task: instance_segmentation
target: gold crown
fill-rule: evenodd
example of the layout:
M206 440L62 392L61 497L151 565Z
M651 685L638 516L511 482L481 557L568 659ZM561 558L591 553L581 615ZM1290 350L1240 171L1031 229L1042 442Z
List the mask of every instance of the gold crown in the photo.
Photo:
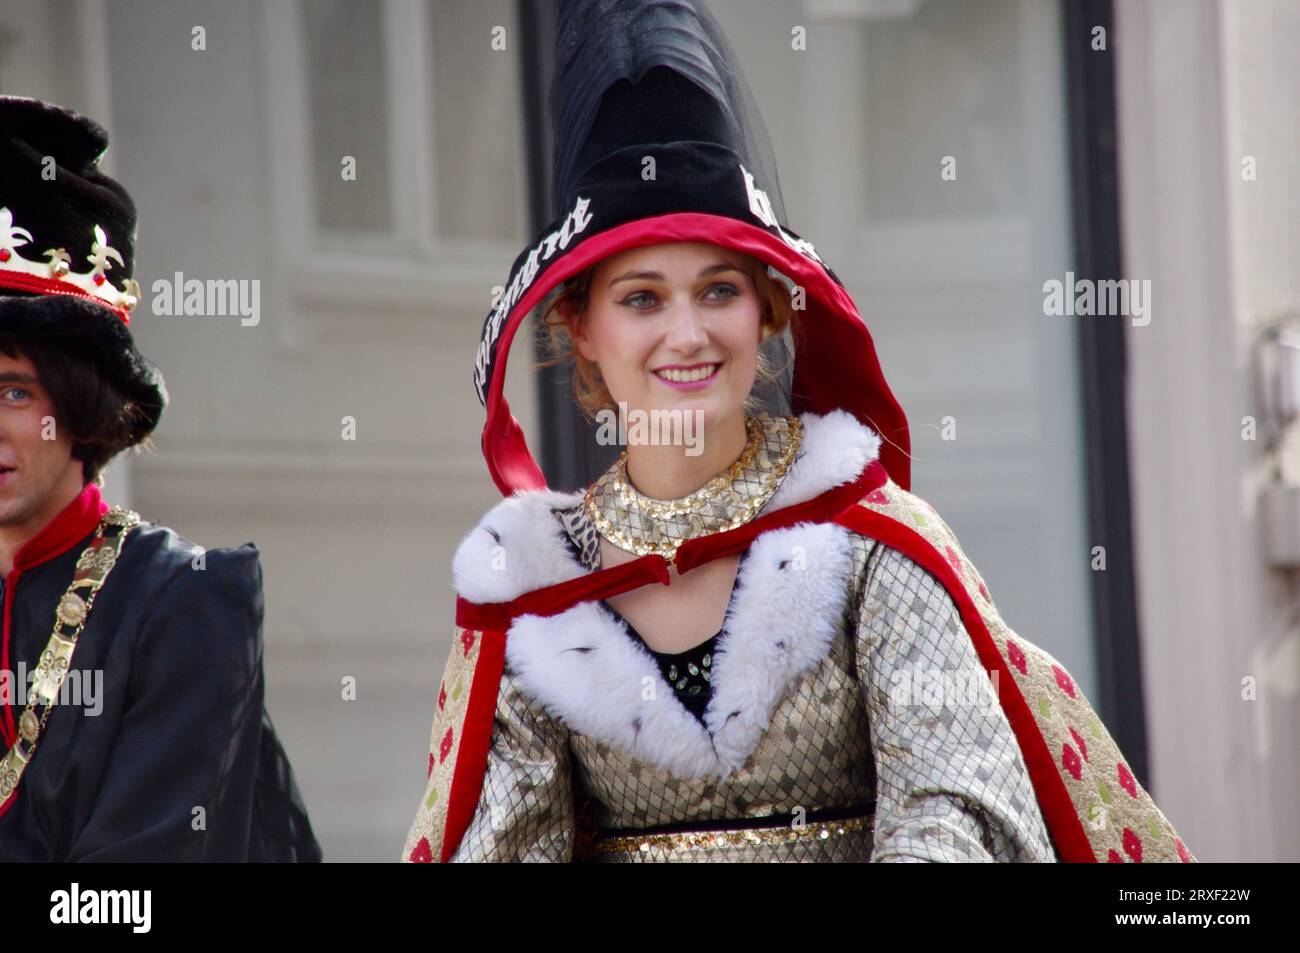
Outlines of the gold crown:
M45 262L32 261L23 257L16 249L35 241L29 231L14 224L11 211L6 207L0 207L0 286L46 294L66 294L94 299L108 306L126 323L140 299L140 287L133 278L125 280L120 288L114 286L105 275L115 263L125 265L121 254L109 244L103 229L97 225L93 226L93 242L87 259L92 269L84 273L71 270L71 254L64 248L50 248L44 254Z

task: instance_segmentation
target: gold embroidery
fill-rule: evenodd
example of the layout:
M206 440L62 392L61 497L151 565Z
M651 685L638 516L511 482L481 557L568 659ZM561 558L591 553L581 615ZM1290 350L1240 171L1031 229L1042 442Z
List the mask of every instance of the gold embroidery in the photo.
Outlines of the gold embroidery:
M461 733L466 725L470 692L483 641L484 632L456 626L449 655L440 684L431 732L427 786L403 849L402 860L406 862L437 862L441 859L450 791L460 753Z
M814 822L800 827L789 826L674 833L657 833L597 839L589 848L593 854L608 853L692 850L743 845L786 844L802 840L824 840L872 829L874 814L837 821Z

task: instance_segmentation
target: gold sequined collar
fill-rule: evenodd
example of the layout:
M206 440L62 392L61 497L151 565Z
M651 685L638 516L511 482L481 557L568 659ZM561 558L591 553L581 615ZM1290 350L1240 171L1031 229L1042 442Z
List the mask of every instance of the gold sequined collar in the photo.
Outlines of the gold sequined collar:
M734 529L750 521L774 494L803 441L800 418L762 413L746 418L749 440L740 457L725 471L688 496L672 500L658 500L639 493L626 477L627 451L586 491L583 503L585 512L600 534L619 547L640 556L657 552L673 563L678 549L684 541Z

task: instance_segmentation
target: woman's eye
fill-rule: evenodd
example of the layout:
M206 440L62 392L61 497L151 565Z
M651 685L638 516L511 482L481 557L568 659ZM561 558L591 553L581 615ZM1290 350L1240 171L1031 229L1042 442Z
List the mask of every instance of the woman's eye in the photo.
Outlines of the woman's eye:
M640 306L634 303L638 299L645 298L654 299L654 294L644 291L630 295L619 303L640 309Z
M24 400L31 396L30 392L21 388L11 387L4 390L4 395L6 399L17 400Z
M740 291L731 283L722 282L712 285L705 294L713 300L718 301L727 301L740 295ZM657 296L647 290L633 294L623 299L620 303L638 310L644 310L652 306L657 300ZM642 299L646 299L641 303L637 303Z

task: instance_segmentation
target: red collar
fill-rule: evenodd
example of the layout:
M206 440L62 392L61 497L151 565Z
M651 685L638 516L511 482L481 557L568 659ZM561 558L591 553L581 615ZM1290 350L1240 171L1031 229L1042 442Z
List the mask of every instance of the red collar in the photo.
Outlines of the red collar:
M103 499L97 483L86 483L79 495L37 533L26 541L15 555L12 572L21 572L48 561L64 553L94 530L103 514L109 507Z
M15 555L12 569L8 576L3 611L3 632L0 662L5 672L11 671L10 664L12 607L14 600L14 585L23 572L65 553L91 532L109 507L103 500L98 486L93 482L85 485L79 495L37 533L26 541ZM12 746L17 736L12 705L0 705L0 734L7 746ZM0 804L0 815L7 808Z
M472 603L457 595L455 624L462 628L476 630L506 630L517 616L524 614L553 615L581 602L605 598L651 583L670 584L668 562L662 555L650 554L613 567L588 573L565 582L543 587L504 603ZM743 550L761 533L803 522L830 522L853 506L865 495L885 484L889 478L883 463L877 459L869 463L853 482L839 485L809 500L760 516L735 529L689 540L681 544L675 561L680 574L699 565Z

